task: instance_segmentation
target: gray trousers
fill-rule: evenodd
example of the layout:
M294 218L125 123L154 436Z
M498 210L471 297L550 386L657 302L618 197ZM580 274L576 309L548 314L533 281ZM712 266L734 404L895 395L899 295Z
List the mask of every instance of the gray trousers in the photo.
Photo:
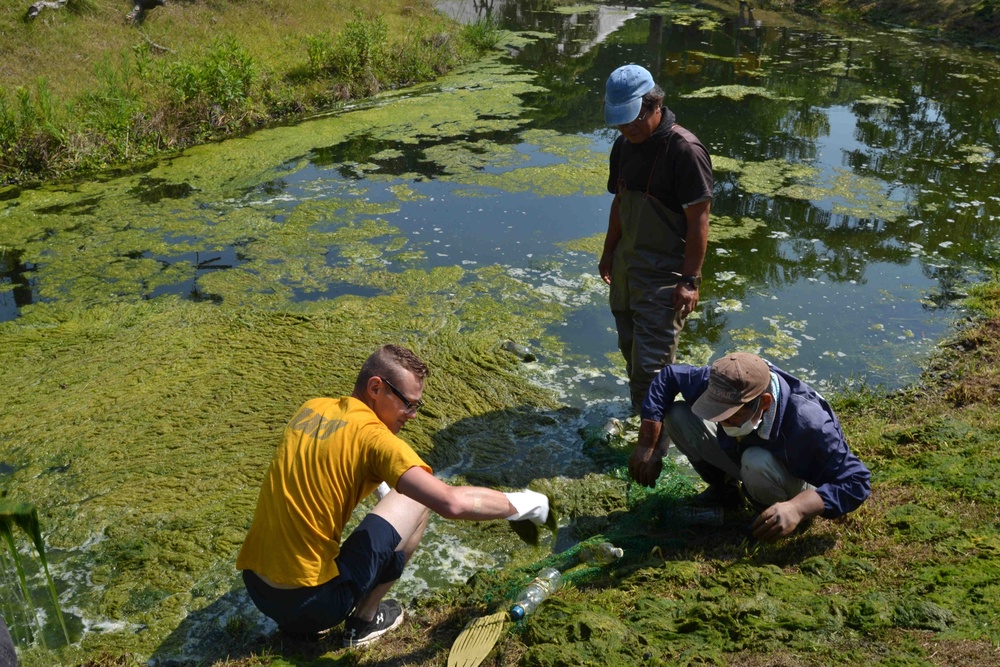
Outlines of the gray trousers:
M683 329L685 320L673 307L674 286L662 286L644 285L645 289L631 287L631 308L627 310L612 309L618 334L618 347L626 363L626 372L629 378L630 395L632 404L636 411L640 410L652 380L664 366L675 362L679 332Z
M767 506L790 499L803 491L815 487L790 474L784 464L762 447L749 447L743 453L738 464L721 449L716 434L717 424L696 417L686 402L678 400L671 405L664 416L663 428L659 445L665 455L671 442L693 463L704 462L722 470L731 478L742 481L746 492L754 501Z

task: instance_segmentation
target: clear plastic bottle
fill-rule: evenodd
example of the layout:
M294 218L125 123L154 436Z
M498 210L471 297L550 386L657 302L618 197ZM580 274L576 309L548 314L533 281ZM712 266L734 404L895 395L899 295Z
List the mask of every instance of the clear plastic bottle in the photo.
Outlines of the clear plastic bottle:
M623 557L624 553L622 548L616 547L611 542L604 542L594 546L582 547L579 553L580 562L592 565L606 565L614 562Z
M625 431L625 428L621 421L612 417L606 422L602 428L602 433L605 440L611 442L622 437Z
M516 621L520 620L534 612L538 605L561 586L561 572L554 568L545 568L539 572L535 579L519 593L514 605L509 612L512 620Z

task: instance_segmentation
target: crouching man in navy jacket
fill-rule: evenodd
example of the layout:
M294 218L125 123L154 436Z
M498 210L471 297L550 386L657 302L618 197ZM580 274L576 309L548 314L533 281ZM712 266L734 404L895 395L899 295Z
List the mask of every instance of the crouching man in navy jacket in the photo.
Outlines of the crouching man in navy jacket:
M642 407L639 440L629 462L629 475L639 483L653 487L661 471L663 456L672 441L709 486L695 499L698 504L728 505L739 501L739 481L748 499L762 510L752 525L754 538L769 542L788 536L811 517L837 518L858 508L870 494L870 471L849 449L838 420L826 400L804 382L752 354L739 352L726 355L710 366L668 365L656 374Z

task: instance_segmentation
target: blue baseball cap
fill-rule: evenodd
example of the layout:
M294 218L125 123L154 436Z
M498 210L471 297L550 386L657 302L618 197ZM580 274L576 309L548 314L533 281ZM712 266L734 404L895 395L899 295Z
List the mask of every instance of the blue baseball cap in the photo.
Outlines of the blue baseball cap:
M636 119L642 106L642 96L654 88L655 84L649 71L639 65L629 64L614 70L607 80L604 113L606 124L612 126L624 125Z

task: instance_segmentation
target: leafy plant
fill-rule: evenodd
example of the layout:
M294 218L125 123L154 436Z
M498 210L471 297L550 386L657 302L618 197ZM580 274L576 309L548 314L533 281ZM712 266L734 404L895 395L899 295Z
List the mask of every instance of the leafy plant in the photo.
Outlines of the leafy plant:
M45 574L50 595L67 644L71 642L62 612L59 606L57 592L49 571L36 508L30 504L11 501L4 497L0 497L0 534L8 547L25 600L30 604L31 598L26 575L20 557L14 535L15 526L24 532L34 544Z
M20 86L14 90L13 100L9 100L5 92L0 89L0 171L39 173L45 173L49 164L62 154L66 136L65 107L52 93L46 81L41 78L36 84L34 92L26 87Z
M121 65L116 67L107 58L97 65L96 73L99 84L97 88L82 95L76 105L87 126L100 133L103 140L90 158L100 166L100 159L112 162L128 158L133 146L140 138L135 131L136 122L142 113L142 103L139 91L140 83L132 57L127 52L121 59Z
M333 41L328 31L314 35L306 36L305 41L310 73L314 75L319 75L324 73L330 66L332 55L334 48Z
M335 42L331 51L328 63L328 69L340 75L354 96L371 95L381 90L381 66L385 59L387 49L388 27L383 17L379 16L367 20L360 11L355 13L355 18L347 23Z
M463 26L462 33L465 40L480 52L486 52L496 48L500 41L501 33L497 20L493 17L483 17L473 23Z
M254 84L258 76L257 67L252 56L232 36L215 42L206 56L201 61L184 61L177 64L168 76L168 83L179 103L199 100L227 111L231 111L242 106L250 100Z

